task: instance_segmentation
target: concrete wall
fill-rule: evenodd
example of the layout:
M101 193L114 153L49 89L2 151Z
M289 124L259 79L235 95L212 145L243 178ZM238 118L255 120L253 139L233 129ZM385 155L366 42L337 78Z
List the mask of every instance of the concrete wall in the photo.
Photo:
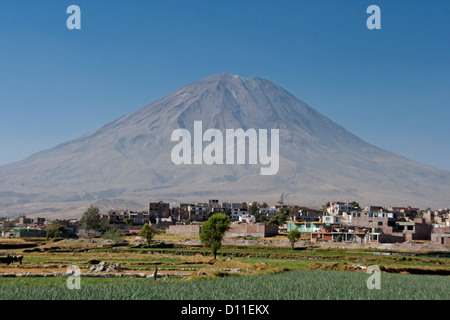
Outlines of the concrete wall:
M230 230L225 233L225 237L251 236L258 237L264 237L273 236L278 234L278 226L274 225L266 225L258 223L254 224L241 223L239 224L230 224ZM199 234L201 229L201 225L192 224L190 225L171 225L166 231L167 234Z
M166 233L169 234L198 234L200 233L201 225L196 225L190 224L192 225L171 225L166 229Z
M278 234L278 226L274 225L266 225L258 223L254 224L241 223L241 224L230 224L230 230L226 232L225 237L232 237L247 236L262 237L273 236Z
M380 233L378 241L381 243L391 243L404 242L405 240L405 236L402 235L404 234L398 233L394 233L390 234L384 233Z

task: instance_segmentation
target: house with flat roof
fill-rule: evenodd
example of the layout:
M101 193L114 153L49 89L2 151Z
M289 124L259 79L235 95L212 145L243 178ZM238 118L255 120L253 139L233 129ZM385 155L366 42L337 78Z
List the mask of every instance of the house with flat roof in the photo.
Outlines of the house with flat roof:
M287 224L287 232L289 232L294 229L296 229L300 232L318 232L321 230L321 226L325 224L323 222L315 221L307 221L297 222L289 221Z

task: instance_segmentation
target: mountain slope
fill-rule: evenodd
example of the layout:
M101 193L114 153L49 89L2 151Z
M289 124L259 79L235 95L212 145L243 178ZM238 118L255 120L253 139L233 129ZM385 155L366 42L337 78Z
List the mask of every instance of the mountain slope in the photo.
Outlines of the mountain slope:
M0 212L13 213L38 213L68 211L92 201L118 198L142 203L143 209L149 200L202 201L212 198L231 201L255 200L268 202L277 200L283 191L287 194L287 201L319 206L327 201L340 200L356 200L361 203L388 205L409 205L434 208L448 206L450 191L450 172L419 164L366 143L270 81L257 78L244 79L231 74L219 74L183 87L174 93L79 138L35 154L24 160L0 167ZM262 176L259 171L260 165L174 165L171 160L171 150L177 143L170 140L173 130L183 128L193 133L193 122L202 120L203 130L215 128L224 133L226 129L280 129L280 161L278 174L271 176Z

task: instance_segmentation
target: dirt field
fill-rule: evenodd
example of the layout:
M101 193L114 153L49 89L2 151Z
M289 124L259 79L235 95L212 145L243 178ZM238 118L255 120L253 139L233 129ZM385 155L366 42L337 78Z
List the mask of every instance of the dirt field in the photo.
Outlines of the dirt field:
M152 277L156 269L159 277L169 277L174 276L185 279L226 274L242 274L275 273L287 270L302 269L312 269L358 271L364 271L369 264L376 264L382 266L384 272L405 273L450 274L450 259L446 254L450 252L450 248L428 242L410 242L399 244L378 244L364 245L353 243L335 243L323 242L315 243L300 241L296 243L297 250L292 250L284 235L263 239L225 238L217 260L213 259L208 249L202 247L197 235L162 235L157 236L154 243L160 246L148 248L140 237L127 237L121 245L114 245L112 241L99 238L93 239L66 239L58 241L46 241L42 239L1 239L0 255L23 255L23 263L14 262L10 265L0 264L0 276L61 276L66 274L70 265L78 266L82 274L93 276L129 276ZM428 252L435 254L428 257L423 256ZM445 255L436 255L440 252Z

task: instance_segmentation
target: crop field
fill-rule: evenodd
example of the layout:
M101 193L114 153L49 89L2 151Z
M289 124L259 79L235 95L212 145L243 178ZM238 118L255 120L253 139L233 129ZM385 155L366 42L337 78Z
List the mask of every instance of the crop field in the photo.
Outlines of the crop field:
M219 252L216 261L207 249L202 247L171 244L169 236L165 235L163 241L151 246L135 245L131 241L118 247L100 239L86 241L76 240L47 241L37 240L27 248L27 242L16 240L3 241L1 254L23 254L23 264L0 265L0 300L30 299L49 300L86 300L155 300L159 299L170 300L298 300L302 299L349 300L432 299L450 300L450 259L447 254L439 255L398 254L371 249L360 250L305 248L294 250L288 247L270 246L224 246ZM71 265L76 265L81 269L80 289L68 289L67 284L67 268ZM367 279L372 275L365 272L366 268L374 264L380 268L380 289L367 289ZM112 270L96 269L101 263L118 267Z
M291 300L314 299L335 300L346 299L359 300L424 299L450 299L450 278L445 276L412 275L404 274L381 274L381 289L368 289L366 285L369 274L345 271L303 270L298 270L274 274L243 276L228 276L202 280L166 282L161 280L155 281L151 279L114 279L80 278L81 284L80 289L68 289L66 285L67 278L4 278L0 280L0 299L81 300L89 299L94 300L154 300L158 299L171 300L244 300L248 299L259 300Z

